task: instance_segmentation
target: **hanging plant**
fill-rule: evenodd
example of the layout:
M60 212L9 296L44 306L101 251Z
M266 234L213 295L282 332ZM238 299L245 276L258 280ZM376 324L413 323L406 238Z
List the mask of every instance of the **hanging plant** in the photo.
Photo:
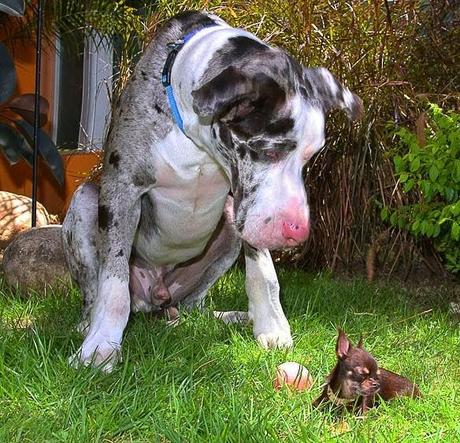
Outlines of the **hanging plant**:
M33 162L33 134L34 112L34 94L25 94L12 98L16 87L16 72L14 64L5 46L0 42L0 149L12 165L23 159L31 166ZM62 186L64 179L63 162L55 144L44 131L39 130L39 138L38 149L39 153L53 173L58 183ZM39 123L40 127L46 124L49 105L45 97L40 97L39 108L40 112ZM10 0L9 4L18 3ZM1 2L0 6L4 6L5 2Z

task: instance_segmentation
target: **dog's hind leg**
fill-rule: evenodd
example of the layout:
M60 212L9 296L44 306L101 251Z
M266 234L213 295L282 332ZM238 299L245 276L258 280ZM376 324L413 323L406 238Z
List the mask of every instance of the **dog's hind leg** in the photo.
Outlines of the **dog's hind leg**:
M97 227L98 197L99 189L97 185L93 183L86 183L78 188L73 197L62 226L63 246L68 265L72 278L78 285L82 293L83 299L82 320L79 326L79 330L84 334L88 331L90 312L92 306L94 297L96 296L98 283L97 274L99 268L96 243Z

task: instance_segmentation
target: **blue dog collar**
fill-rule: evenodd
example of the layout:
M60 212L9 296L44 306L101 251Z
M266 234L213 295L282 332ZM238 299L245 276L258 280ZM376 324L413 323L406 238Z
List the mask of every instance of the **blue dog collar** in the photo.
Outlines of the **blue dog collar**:
M203 25L186 34L182 39L167 44L169 51L162 72L162 85L164 86L172 115L177 125L183 133L184 132L183 121L176 102L171 84L171 73L173 64L178 53L187 42L197 33L206 28L212 27L218 25L215 23Z

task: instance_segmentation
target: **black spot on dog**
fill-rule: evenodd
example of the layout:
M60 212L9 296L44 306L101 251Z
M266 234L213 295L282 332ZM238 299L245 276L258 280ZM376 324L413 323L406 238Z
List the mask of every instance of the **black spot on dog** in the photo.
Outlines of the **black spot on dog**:
M235 60L239 60L247 56L252 57L256 55L269 50L270 48L266 45L257 41L255 39L243 36L237 36L229 39L227 44L219 51L222 58L223 66L230 66Z
M256 259L256 258L258 254L258 250L252 246L247 243L244 243L244 252L246 256L252 259Z
M260 153L257 151L250 149L249 152L250 157L253 162L257 162L258 161L260 157Z
M117 228L118 228L119 225L118 221L115 221L114 223L114 227Z
M271 121L286 100L286 92L277 82L270 77L264 74L256 74L253 80L257 87L257 98L251 102L251 108L250 112L243 115L232 120L228 125L232 129L240 136L244 138L249 138L255 135L264 133L267 127L267 122ZM289 119L282 119L282 124L273 126L273 130L281 129L286 130L290 125Z
M144 81L147 81L149 79L147 73L145 71L141 70L140 72L142 77Z
M265 129L265 132L269 135L284 135L291 131L293 129L294 125L294 120L291 118L285 118L278 120L269 124Z
M245 144L241 143L236 145L236 151L237 153L239 158L241 158L241 159L245 157L247 152L247 148L246 148Z
M155 223L156 217L156 210L151 200L148 195L144 194L141 198L141 213L139 223L139 229L147 235L153 235L158 232L158 228Z
M264 224L268 224L272 219L271 217L266 217L268 218L264 219Z
M124 253L123 254L123 250L120 250L116 256L119 257L123 257Z
M175 19L179 21L181 25L182 34L184 35L189 33L196 29L197 29L212 25L216 23L214 20L207 15L201 12L195 11L185 11L175 16Z
M113 165L114 168L118 170L119 166L120 157L117 151L114 151L110 154L109 159L109 164Z
M249 192L250 195L255 195L258 189L259 185L260 184L256 183L252 185Z
M222 142L227 148L232 149L233 147L233 142L230 131L229 130L224 124L219 123L219 132L220 138Z
M156 103L154 107L156 111L159 114L163 114L164 112L162 108L157 104Z
M305 82L305 86L300 86L300 92L303 97L303 98L307 100L312 98L314 92L312 87L310 83L309 82Z
M113 214L112 213L108 207L104 205L100 205L98 208L98 221L99 229L103 230L107 230L110 229L112 222L113 218Z
M66 238L67 240L67 244L70 245L72 244L73 239L73 235L72 231L68 231L67 234Z

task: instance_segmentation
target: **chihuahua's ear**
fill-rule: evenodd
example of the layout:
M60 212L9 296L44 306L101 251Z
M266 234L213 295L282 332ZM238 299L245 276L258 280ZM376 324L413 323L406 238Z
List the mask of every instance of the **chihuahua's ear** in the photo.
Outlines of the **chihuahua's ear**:
M346 358L349 352L353 346L344 332L344 331L339 328L338 331L338 337L336 345L336 354L338 358L342 360Z

